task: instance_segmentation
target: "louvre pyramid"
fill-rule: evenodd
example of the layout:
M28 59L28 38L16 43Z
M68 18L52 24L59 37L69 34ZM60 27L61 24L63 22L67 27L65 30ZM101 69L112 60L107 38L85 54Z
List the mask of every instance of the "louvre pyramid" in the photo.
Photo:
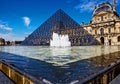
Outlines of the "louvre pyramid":
M57 32L59 29L63 29L64 27L64 29L69 27L70 28L80 28L81 30L81 32L85 32L83 28L82 30L82 27L76 22L68 15L62 10L60 9L47 20L39 27L30 35L20 44L23 45L38 45L49 44L49 42L51 38L52 32L54 31L52 31L54 28L55 25L57 28Z

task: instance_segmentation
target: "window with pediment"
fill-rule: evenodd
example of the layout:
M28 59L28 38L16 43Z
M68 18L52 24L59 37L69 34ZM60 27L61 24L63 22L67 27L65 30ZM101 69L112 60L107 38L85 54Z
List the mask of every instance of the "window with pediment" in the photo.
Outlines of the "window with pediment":
M111 30L112 29L108 28L108 33L111 33Z
M102 27L100 30L100 34L103 35L104 35L104 29Z

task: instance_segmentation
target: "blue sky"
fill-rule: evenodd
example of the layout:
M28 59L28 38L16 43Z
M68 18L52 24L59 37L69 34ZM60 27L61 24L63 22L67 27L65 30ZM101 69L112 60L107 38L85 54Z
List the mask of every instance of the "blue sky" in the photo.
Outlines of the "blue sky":
M25 36L29 35L31 33L37 28L45 21L54 13L59 9L61 9L63 10L69 15L77 22L80 24L82 22L87 23L92 19L93 7L99 3L105 2L107 1L112 2L112 0L0 0L0 37L5 38L5 40L11 40L9 41L20 40L24 40ZM117 0L117 9L119 16L120 14L120 0Z

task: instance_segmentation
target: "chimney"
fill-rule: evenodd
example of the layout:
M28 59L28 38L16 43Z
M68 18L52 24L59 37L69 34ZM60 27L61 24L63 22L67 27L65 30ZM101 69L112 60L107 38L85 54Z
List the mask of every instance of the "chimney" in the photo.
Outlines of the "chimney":
M116 0L112 0L112 3L113 11L116 11Z
M94 10L96 10L96 8L98 7L94 6Z

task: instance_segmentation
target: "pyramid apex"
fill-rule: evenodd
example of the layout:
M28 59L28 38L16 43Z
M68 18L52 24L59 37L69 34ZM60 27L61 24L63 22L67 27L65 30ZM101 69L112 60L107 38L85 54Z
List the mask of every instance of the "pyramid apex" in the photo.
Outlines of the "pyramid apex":
M57 12L62 12L60 11L65 12L61 9L58 9Z
M63 10L61 8L57 10Z
M67 12L66 14L62 9L59 9L50 17L40 26L30 35L22 42L22 45L39 45L43 43L43 42L41 39L39 43L36 43L38 42L34 40L39 37L40 38L44 38L45 40L46 37L49 38L51 37L51 32L53 31L57 31L55 30L59 31L60 29L64 29L68 27L72 29L74 25L74 28L80 27L80 25L76 22L68 15L67 16ZM47 43L46 40L45 42ZM49 41L48 39L47 41Z

